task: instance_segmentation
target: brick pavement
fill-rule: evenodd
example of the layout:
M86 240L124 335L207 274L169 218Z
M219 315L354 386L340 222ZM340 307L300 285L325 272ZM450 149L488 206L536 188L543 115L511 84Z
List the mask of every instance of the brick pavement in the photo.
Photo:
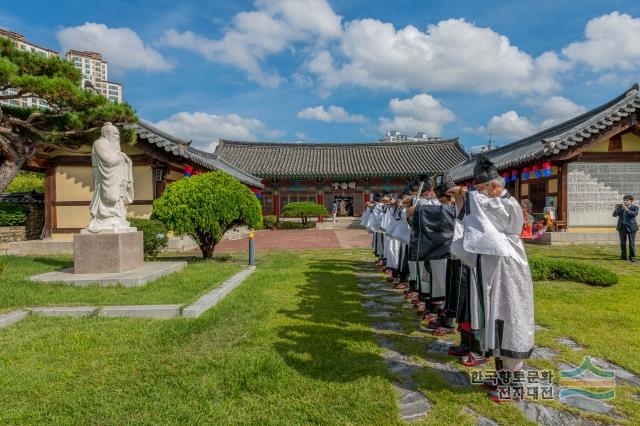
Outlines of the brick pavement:
M365 230L357 229L340 229L338 230L292 230L258 231L255 238L256 250L294 250L317 249L334 249L367 248L371 246L371 237ZM243 251L248 250L248 240L245 238L237 240L226 240L218 244L215 248L216 252Z

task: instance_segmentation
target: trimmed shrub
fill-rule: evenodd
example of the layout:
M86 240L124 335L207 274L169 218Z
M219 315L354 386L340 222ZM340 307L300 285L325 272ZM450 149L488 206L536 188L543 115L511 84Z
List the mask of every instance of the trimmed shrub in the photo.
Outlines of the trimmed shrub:
M165 225L160 220L142 219L129 219L131 226L135 226L139 231L143 232L144 248L144 254L146 259L155 259L161 250L165 248L168 242L167 229Z
M603 267L573 260L561 259L553 259L537 257L529 257L529 264L532 275L533 281L549 281L556 280L577 282L595 286L607 287L618 283L618 276L611 271Z
M225 232L235 226L245 224L251 228L258 229L263 225L261 204L254 193L237 179L221 171L204 173L179 180L170 184L159 198L154 201L152 217L160 220L166 224L169 229L179 236L188 234L199 246L205 259L211 259L216 245L222 238Z
M309 229L316 228L316 224L317 223L313 222L302 223L298 222L283 221L277 223L276 228L285 230L288 229Z
M265 215L267 216L263 216L263 225L264 229L271 229L278 224L278 218L274 215Z
M28 213L28 209L20 204L10 203L0 203L0 226L21 226L25 224L27 220Z
M308 220L308 217L321 216L328 216L328 211L323 205L311 202L293 202L287 204L282 211L282 217L300 217L303 224L307 224Z

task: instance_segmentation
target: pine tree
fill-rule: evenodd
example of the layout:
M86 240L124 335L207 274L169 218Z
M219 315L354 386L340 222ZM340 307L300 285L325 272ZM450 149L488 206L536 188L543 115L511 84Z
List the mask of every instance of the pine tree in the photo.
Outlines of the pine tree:
M46 57L17 49L11 40L0 38L0 89L4 94L0 95L0 100L10 101L31 97L43 99L49 104L49 109L37 108L22 108L14 106L0 105L0 193L4 190L27 161L36 154L39 148L52 148L73 150L86 143L90 143L98 137L100 127L106 122L112 122L118 124L134 122L136 118L133 109L127 104L118 104L110 102L104 97L96 93L81 88L81 74L72 63L57 57ZM133 142L136 133L121 129L122 138Z

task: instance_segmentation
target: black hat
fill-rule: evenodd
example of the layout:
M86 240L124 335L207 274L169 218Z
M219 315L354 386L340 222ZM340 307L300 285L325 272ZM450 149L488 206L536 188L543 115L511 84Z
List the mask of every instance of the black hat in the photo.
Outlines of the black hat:
M477 162L474 168L474 181L475 185L489 182L495 179L499 179L501 177L494 165L487 157L480 153Z
M435 190L437 197L441 197L445 196L447 191L455 187L456 185L449 177L447 173L445 173L436 177L437 186Z
M623 200L629 200L633 202L634 201L634 197L632 195L628 194L626 195L624 195Z

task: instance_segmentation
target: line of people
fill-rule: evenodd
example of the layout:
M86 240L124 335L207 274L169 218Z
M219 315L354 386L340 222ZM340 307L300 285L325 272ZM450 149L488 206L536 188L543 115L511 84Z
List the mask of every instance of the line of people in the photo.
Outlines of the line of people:
M421 177L422 185L396 198L376 193L360 220L373 236L372 245L379 269L385 272L396 290L403 293L415 307L425 327L436 337L459 332L460 344L448 348L449 355L459 357L463 365L471 367L486 366L491 357L495 357L495 370L515 374L522 372L524 360L530 357L533 350L534 332L533 287L526 254L520 236L523 224L523 214L519 203L505 189L503 179L489 159L480 155L474 170L474 191L455 184L442 175L433 183L428 177ZM503 400L498 391L499 383L491 382L485 384L491 398L498 403Z

